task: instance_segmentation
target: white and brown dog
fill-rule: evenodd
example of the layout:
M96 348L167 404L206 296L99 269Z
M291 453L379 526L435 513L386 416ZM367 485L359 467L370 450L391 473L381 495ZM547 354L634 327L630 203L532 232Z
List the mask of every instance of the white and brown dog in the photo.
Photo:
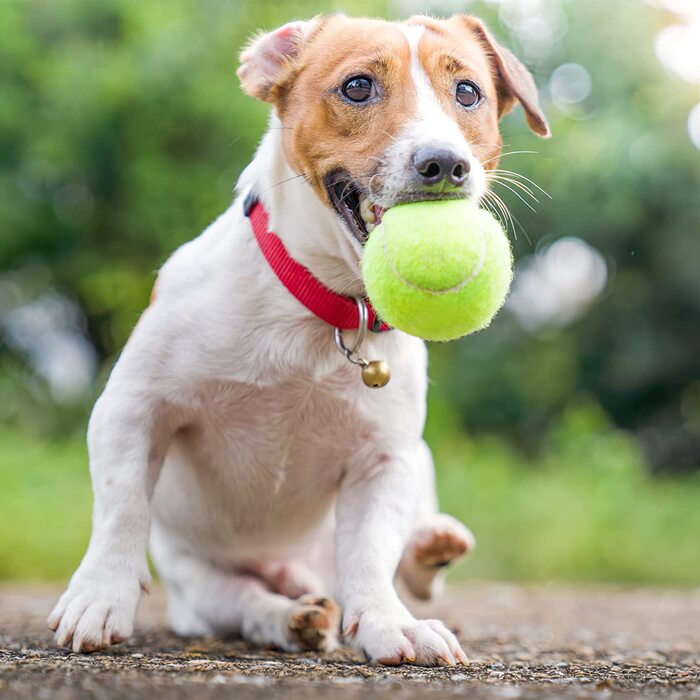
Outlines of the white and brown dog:
M172 626L180 635L237 634L254 643L292 651L333 648L341 630L346 640L380 663L455 664L466 660L457 639L440 621L415 619L397 595L393 581L398 574L415 597L427 599L440 587L442 566L464 554L474 543L471 533L456 520L437 511L431 455L422 439L426 393L426 350L423 342L396 330L367 333L363 354L389 361L394 377L384 390L368 389L333 343L333 325L357 329L359 314L351 298L364 295L360 264L364 240L384 210L400 202L447 197L482 198L502 145L497 121L519 101L534 132L548 135L533 79L517 59L494 41L480 21L463 15L444 21L419 16L402 23L332 16L292 23L254 40L242 53L239 74L245 92L274 105L269 128L253 160L240 178L239 195L229 209L197 238L181 247L160 270L153 300L136 327L91 415L88 438L95 503L92 535L86 555L48 620L59 644L84 652L103 648L130 637L141 592L149 587L148 547L167 590ZM285 264L276 264L260 240L271 235ZM308 285L323 298L304 301Z

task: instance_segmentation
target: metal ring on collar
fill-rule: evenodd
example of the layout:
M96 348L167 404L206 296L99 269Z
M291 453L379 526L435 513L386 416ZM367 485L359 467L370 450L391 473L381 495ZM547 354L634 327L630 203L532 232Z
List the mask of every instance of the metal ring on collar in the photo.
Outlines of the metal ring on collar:
M366 305L364 301L361 297L356 297L355 300L358 307L359 322L358 329L358 334L354 344L350 349L345 345L342 336L342 329L336 327L334 331L335 342L338 350L352 362L359 364L363 364L352 357L360 348L366 337L367 329L367 322L368 314Z

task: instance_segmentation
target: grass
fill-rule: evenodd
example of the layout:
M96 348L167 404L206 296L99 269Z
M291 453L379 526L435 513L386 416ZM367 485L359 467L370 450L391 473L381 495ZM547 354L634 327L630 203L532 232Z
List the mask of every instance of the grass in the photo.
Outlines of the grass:
M602 413L594 406L584 404L565 413L559 424L553 427L539 458L527 462L501 441L491 437L471 441L455 431L448 435L429 424L438 470L438 487L442 509L457 516L472 528L479 543L473 557L457 570L457 576L538 581L555 579L586 582L640 583L656 585L696 586L700 579L700 474L682 479L650 476L633 439L608 425Z
M632 439L610 427L596 407L584 404L568 411L552 429L537 461L525 460L500 440L487 437L471 440L450 424L451 410L433 398L427 435L435 451L442 508L468 523L480 543L474 555L456 572L456 576L501 579L595 581L691 586L700 584L700 478L679 479L650 477ZM0 579L66 579L79 561L89 537L91 497L86 454L82 441L40 442L18 432L0 432Z
M86 449L82 441L58 442L42 442L17 432L0 432L0 579L60 579L68 577L79 561L88 541L90 530L91 494Z

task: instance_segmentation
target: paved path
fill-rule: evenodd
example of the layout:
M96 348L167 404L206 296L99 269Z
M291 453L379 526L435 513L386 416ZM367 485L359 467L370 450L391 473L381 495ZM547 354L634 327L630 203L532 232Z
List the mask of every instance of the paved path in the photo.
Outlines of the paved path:
M700 590L687 592L607 589L576 589L557 586L529 587L494 584L471 584L453 589L433 608L417 608L418 613L439 615L459 633L471 662L467 667L428 669L407 666L396 669L369 666L347 650L322 659L313 654L291 655L253 649L240 642L224 642L208 639L180 640L165 630L163 594L157 590L142 604L136 638L108 653L77 656L53 647L43 621L59 591L55 588L16 585L0 587L0 700L84 700L136 700L214 698L304 700L327 698L446 698L637 697L643 694L700 699Z

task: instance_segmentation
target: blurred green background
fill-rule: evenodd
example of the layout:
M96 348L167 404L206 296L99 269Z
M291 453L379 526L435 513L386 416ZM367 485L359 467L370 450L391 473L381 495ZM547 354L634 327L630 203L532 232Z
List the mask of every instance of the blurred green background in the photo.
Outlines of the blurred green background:
M527 132L520 109L503 121L505 153L501 166L522 173L552 195L529 185L539 202L517 186L493 185L515 216L511 233L519 266L510 302L488 331L452 344L431 347L429 440L435 452L443 507L471 525L480 547L460 575L491 578L588 580L683 585L700 584L700 106L699 9L695 0L592 0L585 2L546 0L317 2L216 0L2 0L0 16L0 578L66 578L78 562L88 540L91 500L83 436L89 409L147 300L158 267L176 247L194 236L230 203L232 187L265 128L267 107L243 96L234 75L237 51L253 31L329 10L397 18L425 11L438 15L475 12L533 69L555 136L542 142Z

